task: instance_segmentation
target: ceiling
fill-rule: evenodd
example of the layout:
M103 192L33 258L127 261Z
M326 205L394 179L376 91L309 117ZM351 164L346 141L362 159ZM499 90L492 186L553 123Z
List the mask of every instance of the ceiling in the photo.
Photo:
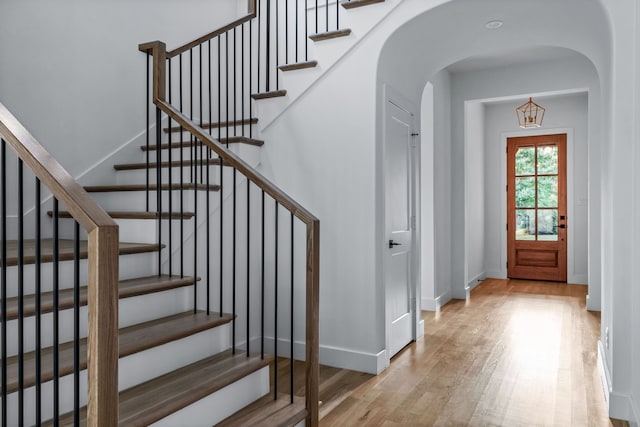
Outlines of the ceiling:
M524 49L495 52L490 54L474 56L464 59L449 66L447 70L452 73L458 73L519 65L523 65L529 63L573 58L583 56L572 50L564 48L549 46L534 46ZM499 29L490 31L501 31Z

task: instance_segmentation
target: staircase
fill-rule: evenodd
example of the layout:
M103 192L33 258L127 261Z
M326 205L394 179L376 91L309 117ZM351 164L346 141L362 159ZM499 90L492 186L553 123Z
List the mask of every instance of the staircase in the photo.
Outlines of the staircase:
M341 11L384 2L380 0L325 1L301 12L303 2L294 0L283 10L280 2L250 1L248 15L225 27L169 52L160 41L139 46L147 56L149 107L147 114L149 134L139 162L115 165L116 183L79 188L60 166L33 154L46 154L8 112L0 109L0 136L7 141L45 188L44 196L38 188L32 198L33 211L16 213L20 221L17 234L6 228L10 190L3 189L2 309L2 425L185 425L277 425L318 424L318 285L319 221L256 171L260 161L258 101L287 97L279 75L317 67L319 62L309 58L308 44L349 36L352 30L339 27ZM307 363L305 395L283 394L276 374L280 358L303 358ZM279 40L293 28L288 13L295 13L296 39ZM111 240L99 240L96 223L110 231ZM3 154L3 188L8 168ZM306 29L298 33L302 13ZM62 172L50 178L47 168ZM324 31L319 31L322 16L326 17ZM17 194L25 192L21 177ZM100 220L86 220L87 212ZM293 384L293 368L288 380Z

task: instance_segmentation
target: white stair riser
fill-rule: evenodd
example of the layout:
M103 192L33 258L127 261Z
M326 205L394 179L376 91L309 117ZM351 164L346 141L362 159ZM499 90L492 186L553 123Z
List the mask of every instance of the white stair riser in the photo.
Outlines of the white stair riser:
M171 170L172 184L191 183L191 168L187 167L182 168L182 182L180 179L181 168L177 167L171 168L161 168L161 179L163 184L169 183L169 170ZM137 170L121 170L117 172L116 179L117 184L142 184L146 183L146 179L147 173L145 169ZM210 184L218 184L217 180L219 165L211 165L209 170ZM149 170L149 182L155 185L157 171L154 169ZM206 183L206 167L202 167L203 171L204 179ZM199 165L197 168L198 171L197 182L200 182Z
M118 192L93 193L91 197L106 210L117 211L136 211L143 212L147 210L145 191L137 191L131 192L124 191ZM193 212L194 206L194 189L185 189L182 193L182 201L181 198L180 191L176 190L171 192L171 204L173 208L173 212L180 212L181 201L184 212ZM152 190L149 193L149 211L155 211L157 203L157 196L156 191ZM164 213L168 211L169 203L169 191L162 191L162 205ZM198 198L203 200L206 195L205 190L198 190ZM217 192L211 190L210 199L216 198ZM123 235L121 229L121 236Z
M120 359L118 376L119 390L124 390L156 377L160 376L210 355L226 350L229 346L229 328L227 325L209 330L132 355ZM60 378L60 414L73 410L73 376L69 375ZM42 383L42 417L44 421L53 417L53 381ZM25 425L35 425L35 387L30 387L24 391L25 417ZM12 408L17 408L18 392L8 395L9 402L8 425L18 425L18 415ZM87 371L83 369L80 373L80 405L84 406L87 402Z
M173 148L171 151L171 160L188 162L194 155L196 159L206 158L207 154L207 149L203 146L201 152L199 145L196 150L189 147L179 148ZM228 146L229 150L239 155L256 157L259 153L260 147L240 142L229 143ZM157 150L149 150L149 160L151 164L155 163L157 158ZM169 161L169 150L164 148L161 152L161 161ZM146 162L147 157L145 151L143 151L140 157L140 162ZM212 149L210 158L217 158L218 156ZM177 139L173 139L173 143L177 143ZM249 161L244 156L242 160ZM217 133L214 137L217 141ZM182 150L182 160L180 156ZM248 138L248 133L245 134Z
M186 311L193 308L193 287L184 287L163 292L133 297L120 300L119 307L119 324L121 328ZM59 311L59 343L72 341L74 337L74 329L73 308ZM35 351L36 321L36 316L24 317L23 324L24 335L23 340L24 344L23 352ZM53 313L42 313L41 318L41 346L45 348L53 345ZM8 356L18 355L18 337L19 319L7 321L7 350ZM80 310L80 338L87 337L87 321L88 309L84 305ZM140 307L146 307L142 311Z
M155 427L192 426L203 426L214 425L263 396L269 392L269 367L265 367L198 401L151 425Z

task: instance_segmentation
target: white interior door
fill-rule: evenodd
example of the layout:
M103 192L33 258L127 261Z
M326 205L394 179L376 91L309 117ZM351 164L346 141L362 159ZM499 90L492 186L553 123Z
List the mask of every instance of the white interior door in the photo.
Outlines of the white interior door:
M385 245L385 279L387 319L388 343L391 357L414 339L414 319L411 301L414 280L413 265L413 219L414 215L412 179L413 149L412 137L413 119L411 114L388 100L385 117L385 184L386 230L387 241Z

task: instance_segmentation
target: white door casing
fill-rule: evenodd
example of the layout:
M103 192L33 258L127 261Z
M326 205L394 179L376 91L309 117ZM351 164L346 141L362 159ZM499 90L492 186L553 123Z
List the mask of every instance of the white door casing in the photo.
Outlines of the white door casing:
M385 232L386 240L384 246L386 318L388 356L390 358L415 338L415 310L413 302L415 298L414 288L416 283L415 274L415 206L414 173L413 115L392 100L387 98L385 112L384 143Z

